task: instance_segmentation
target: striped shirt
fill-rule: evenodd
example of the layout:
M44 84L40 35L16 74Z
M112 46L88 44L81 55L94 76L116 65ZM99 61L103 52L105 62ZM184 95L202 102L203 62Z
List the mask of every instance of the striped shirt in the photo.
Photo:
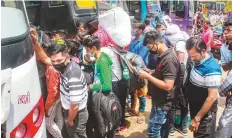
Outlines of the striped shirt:
M67 110L70 108L70 104L79 104L79 110L83 109L87 106L88 90L86 80L84 76L84 73L82 72L80 67L76 62L72 61L71 61L67 67L64 73L60 75L60 95L61 99L62 107Z
M213 57L214 56L211 56L206 59L200 64L193 67L190 73L190 82L187 86L187 96L190 106L190 111L193 116L194 116L198 113L205 101L208 96L208 88L217 88L220 86L221 80L221 76L222 74L220 65L217 62ZM217 101L215 101L210 110L211 111L216 112L217 110Z

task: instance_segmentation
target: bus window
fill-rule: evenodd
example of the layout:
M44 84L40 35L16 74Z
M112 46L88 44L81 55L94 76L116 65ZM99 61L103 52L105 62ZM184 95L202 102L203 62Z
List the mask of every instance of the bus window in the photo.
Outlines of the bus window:
M57 7L64 6L64 4L62 0L57 0L59 1L49 1L49 7Z
M35 7L40 6L41 2L39 1L25 1L25 4L26 8L33 7Z
M7 7L16 8L16 4L15 1L11 1L5 0L6 1L1 1L1 7Z

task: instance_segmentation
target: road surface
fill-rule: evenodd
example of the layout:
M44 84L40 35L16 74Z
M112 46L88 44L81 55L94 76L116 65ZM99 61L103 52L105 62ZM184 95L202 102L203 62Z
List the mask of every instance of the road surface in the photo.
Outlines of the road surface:
M137 121L137 117L133 116L132 117L127 114L126 115L126 120L127 120L129 125L128 126L128 131L124 132L122 132L120 136L116 136L116 138L146 138L147 125L150 113L151 107L151 101L149 98L147 101L146 111L145 112L146 122L142 124L139 124L135 121ZM218 123L219 119L223 112L225 103L225 98L219 97L218 100L219 103L218 104L217 121L217 125L218 127ZM183 137L180 133L176 132L174 136L170 136L169 138L193 138L193 134L189 131L188 134L188 136ZM223 77L221 78L225 78L226 74L226 72L223 72Z

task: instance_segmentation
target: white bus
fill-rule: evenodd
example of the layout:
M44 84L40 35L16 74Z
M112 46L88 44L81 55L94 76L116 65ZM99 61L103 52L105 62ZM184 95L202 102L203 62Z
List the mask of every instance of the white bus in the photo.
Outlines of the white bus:
M1 7L1 138L46 138L46 132L44 112L44 107L43 100L41 92L41 88L39 80L38 71L36 63L35 54L32 43L29 33L29 28L24 15L22 11L18 9L14 8L5 7Z

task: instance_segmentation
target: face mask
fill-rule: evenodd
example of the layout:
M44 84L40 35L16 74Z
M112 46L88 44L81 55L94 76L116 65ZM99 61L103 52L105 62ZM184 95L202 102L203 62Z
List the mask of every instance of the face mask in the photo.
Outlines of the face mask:
M64 72L66 68L65 62L55 65L53 65L56 70L60 72Z
M204 25L204 27L203 27L205 31L208 30L209 26L208 25Z
M135 36L136 34L136 32L134 31L132 31L132 36Z
M90 59L90 61L91 63L95 61L96 58L95 58L94 54L88 53L88 55Z
M163 37L164 36L166 31L165 30L161 30L160 33L161 36Z
M151 50L153 49L155 45L148 51L152 54L159 54L157 53L158 51L158 46L155 47L157 47L156 51Z
M196 65L201 65L199 64L203 63L204 60L199 60L201 61L194 61L192 62Z
M193 61L195 65L199 65L203 63L204 62L204 58L202 56L201 60L197 61Z

